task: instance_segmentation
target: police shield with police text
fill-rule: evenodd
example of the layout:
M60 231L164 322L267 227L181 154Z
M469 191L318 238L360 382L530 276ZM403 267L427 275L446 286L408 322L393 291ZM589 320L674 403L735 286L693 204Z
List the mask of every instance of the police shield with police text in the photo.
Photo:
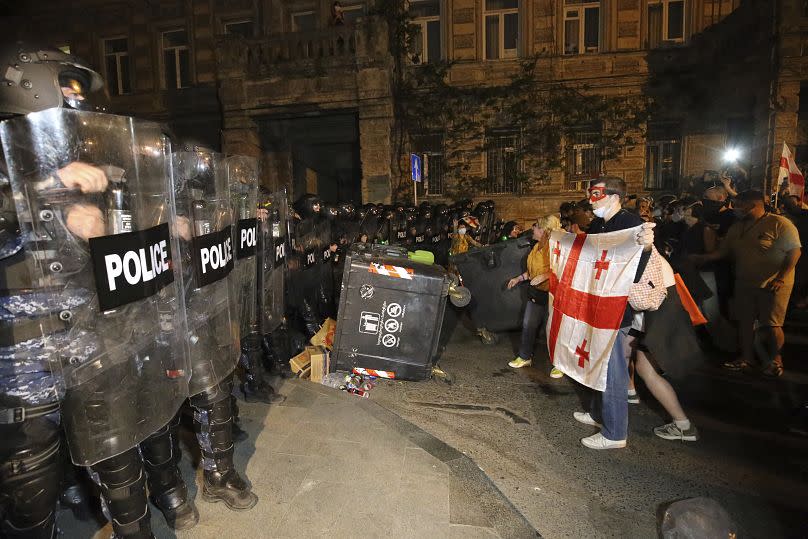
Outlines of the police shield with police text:
M176 228L181 239L180 252L187 269L184 276L188 324L188 334L192 374L190 384L191 405L194 409L194 421L201 450L204 475L202 498L207 501L224 501L231 510L244 510L252 508L258 500L233 467L233 445L232 432L233 412L230 397L235 366L240 354L239 321L234 302L230 297L228 277L234 266L235 249L232 227L236 225L233 214L226 166L222 155L193 144L185 144L173 157L177 212Z
M246 401L259 401L271 403L274 392L266 380L262 359L262 336L259 328L257 290L258 229L257 210L257 197L258 163L256 159L244 156L232 156L227 158L225 164L227 171L232 206L235 218L234 234L235 258L234 268L229 277L231 286L230 293L239 325L240 333L241 353L239 362L244 372L245 380L241 387Z
M141 453L154 457L147 465L151 494L170 522L187 528L198 518L176 469L169 432L180 405L188 395L189 368L182 339L184 334L182 290L174 272L181 267L176 257L177 245L169 231L173 213L166 164L166 140L158 125L120 116L55 108L5 122L0 132L16 203L33 293L8 303L18 321L41 316L46 338L28 350L47 357L62 398L61 413L73 462L92 466L116 533L120 537L151 537Z
M282 190L274 193L260 193L258 215L258 272L257 276L258 294L258 319L260 327L259 331L263 337L263 348L271 358L277 359L272 350L271 334L283 324L285 309L285 296L286 256L289 248L288 227L288 205L286 191ZM273 367L285 368L285 365L273 365Z

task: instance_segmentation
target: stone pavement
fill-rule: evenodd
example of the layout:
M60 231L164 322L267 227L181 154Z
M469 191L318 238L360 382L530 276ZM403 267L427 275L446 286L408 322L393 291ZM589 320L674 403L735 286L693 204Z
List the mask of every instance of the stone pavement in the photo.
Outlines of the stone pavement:
M252 511L237 513L227 510L224 504L208 504L197 496L202 474L192 467L192 459L199 458L190 436L184 437L181 469L199 509L201 522L193 529L176 533L167 528L159 511L152 507L153 530L158 538L231 538L376 537L483 538L538 537L535 530L468 457L373 402L365 399L305 381L287 380L278 387L288 400L278 406L239 403L242 427L249 433L249 439L236 445L236 466L245 473L260 501ZM76 520L68 510L60 511L59 524L66 538L108 538L111 528L103 522Z

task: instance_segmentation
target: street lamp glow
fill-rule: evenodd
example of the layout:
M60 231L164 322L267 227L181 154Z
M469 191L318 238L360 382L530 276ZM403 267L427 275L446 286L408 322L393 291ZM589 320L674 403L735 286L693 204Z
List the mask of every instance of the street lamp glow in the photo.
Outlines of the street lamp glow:
M740 157L740 151L736 148L729 148L725 150L723 158L724 158L724 161L732 163L736 162Z

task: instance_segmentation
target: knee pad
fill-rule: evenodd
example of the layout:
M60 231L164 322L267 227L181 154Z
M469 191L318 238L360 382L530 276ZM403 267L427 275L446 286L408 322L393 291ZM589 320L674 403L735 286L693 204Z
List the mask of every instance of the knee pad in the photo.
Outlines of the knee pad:
M137 448L132 448L124 453L100 462L91 468L96 475L115 533L121 537L128 538L151 537L150 514L146 498L146 479L140 454Z
M60 459L59 455L60 441L57 434L56 440L46 447L37 449L21 448L12 454L0 467L0 501L4 508L2 528L3 536L14 537L51 538L55 530L55 513L61 486Z
M205 409L222 400L229 399L233 388L233 373L214 386L190 397L189 402L194 409Z

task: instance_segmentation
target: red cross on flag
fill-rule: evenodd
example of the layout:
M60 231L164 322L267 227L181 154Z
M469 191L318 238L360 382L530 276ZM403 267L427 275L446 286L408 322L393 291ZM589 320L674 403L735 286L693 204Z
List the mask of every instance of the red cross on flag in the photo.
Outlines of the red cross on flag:
M629 292L634 280L642 251L636 240L640 226L616 232L599 234L572 234L561 231L553 232L550 239L551 254L550 303L550 314L547 325L548 345L551 360L554 366L578 382L599 391L605 390L609 356L625 311Z
M804 196L805 182L804 176L797 166L794 157L786 143L784 143L781 158L779 172L779 178L775 188L779 189L786 180L787 181L789 194L799 196L802 201Z

